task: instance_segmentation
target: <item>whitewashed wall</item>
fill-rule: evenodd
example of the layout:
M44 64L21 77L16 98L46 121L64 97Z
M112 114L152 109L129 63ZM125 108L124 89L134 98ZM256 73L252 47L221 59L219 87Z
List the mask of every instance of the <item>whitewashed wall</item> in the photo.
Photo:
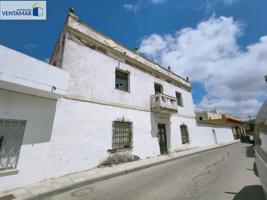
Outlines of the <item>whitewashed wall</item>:
M189 115L194 116L194 107L192 99L191 92L186 91L167 82L159 79L153 76L127 64L121 62L106 55L91 49L72 40L65 40L65 47L64 51L62 68L70 73L71 78L69 91L68 95L85 99L101 100L113 103L117 103L140 108L150 110L150 96L154 94L154 81L163 85L164 94L166 94L175 97L175 91L179 92L182 94L184 106L179 108L179 114ZM118 66L121 69L129 71L130 75L130 93L115 89L115 70Z
M0 172L0 190L10 189L14 188L42 180L44 179L45 167L47 159L47 154L50 148L50 142L53 123L56 106L57 98L61 98L67 92L69 77L68 73L49 64L9 48L0 45L0 119L10 119L27 120L17 167L18 173L11 175L9 174L10 170L4 170Z
M173 152L173 151L178 150L184 150L192 148L202 147L211 145L215 145L214 135L213 137L212 129L214 129L216 133L217 139L218 144L221 144L229 142L234 142L234 139L231 127L227 126L219 126L210 124L196 123L196 120L191 118L181 117L175 115L171 117L171 138L170 142L171 144L169 150ZM182 144L180 126L184 124L188 127L189 137L190 143L188 144Z
M151 121L149 112L114 107L73 100L62 99L58 102L53 131L53 135L51 143L51 149L47 165L46 177L54 177L95 167L108 156L107 150L112 148L112 122L118 120L124 119L133 123L133 154L137 155L143 158L150 156L155 156L159 154L159 147L157 137L153 136L151 132Z
M51 98L55 99L65 95L67 91L68 85L69 77L68 73L55 67L50 65L43 61L38 60L34 58L1 45L0 46L0 88L27 94Z
M180 150L184 150L195 147L198 143L198 138L199 136L197 131L196 122L194 118L190 118L175 116L175 115L171 117L171 147L170 151ZM183 124L187 126L189 135L189 139L190 143L188 144L182 144L181 134L180 127Z
M107 150L112 149L112 122L118 120L124 119L133 123L133 148L132 153L142 158L151 157L156 156L160 154L159 148L157 123L166 123L168 150L171 152L210 145L214 145L215 143L212 133L212 129L216 129L217 138L219 143L229 142L234 141L233 136L229 127L222 127L211 125L197 125L195 119L191 118L181 117L176 115L172 116L161 114L157 114L150 112L104 105L62 98L58 101L53 130L53 134L51 144L51 148L47 163L46 178L55 177L96 167L102 161L108 156ZM182 145L181 138L180 125L187 124L190 138L190 144Z
M27 120L21 149L18 162L17 169L19 170L17 174L12 175L0 176L0 191L4 190L18 187L35 182L42 180L44 177L45 168L50 141L56 104L56 100L27 95L22 94L0 89L0 119L10 119Z
M198 123L198 132L200 136L199 139L199 143L201 143L205 145L210 145L215 144L215 141L212 133L212 129L214 129L216 134L218 143L220 144L229 142L233 142L235 141L233 135L233 133L231 127L227 126L222 126L214 125L210 124Z

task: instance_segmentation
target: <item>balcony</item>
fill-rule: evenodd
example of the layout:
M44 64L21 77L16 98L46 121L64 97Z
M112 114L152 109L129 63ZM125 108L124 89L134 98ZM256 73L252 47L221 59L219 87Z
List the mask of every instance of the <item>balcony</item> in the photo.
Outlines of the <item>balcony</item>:
M153 112L157 112L169 114L174 114L178 112L177 103L176 99L177 98L173 97L163 94L156 94L151 96L151 109Z

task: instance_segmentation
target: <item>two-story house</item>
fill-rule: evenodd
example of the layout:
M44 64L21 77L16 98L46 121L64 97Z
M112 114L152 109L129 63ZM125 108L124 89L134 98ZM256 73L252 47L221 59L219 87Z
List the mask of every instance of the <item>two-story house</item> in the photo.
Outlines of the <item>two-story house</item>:
M58 103L53 132L53 143L48 170L52 176L73 172L77 169L86 169L94 167L106 157L109 152L129 151L142 158L164 154L186 146L197 146L199 137L196 130L196 124L191 91L191 85L189 81L141 56L137 53L128 49L110 38L98 32L77 18L74 14L70 13L51 57L50 64L69 72L71 78L70 87L66 98L62 98ZM64 169L58 171L56 168Z

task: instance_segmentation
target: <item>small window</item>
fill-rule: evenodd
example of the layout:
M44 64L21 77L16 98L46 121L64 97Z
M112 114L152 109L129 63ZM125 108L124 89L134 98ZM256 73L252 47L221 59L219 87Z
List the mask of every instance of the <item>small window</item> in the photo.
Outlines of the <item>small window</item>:
M201 117L199 117L199 120L202 121L204 119Z
M121 70L116 69L115 76L115 88L121 90L125 91L129 91L129 73L121 71Z
M189 136L188 129L186 125L181 125L180 128L181 132L182 144L188 144L189 142Z
M163 86L161 84L155 83L154 84L155 94L163 94Z
M0 171L2 170L15 169L17 165L20 150L24 133L24 132L26 121L0 119Z
M183 106L182 95L181 93L177 92L176 93L176 98L178 107L179 106Z
M112 149L115 150L124 150L131 149L132 147L132 123L130 122L124 122L114 121L113 124L113 128L112 145Z

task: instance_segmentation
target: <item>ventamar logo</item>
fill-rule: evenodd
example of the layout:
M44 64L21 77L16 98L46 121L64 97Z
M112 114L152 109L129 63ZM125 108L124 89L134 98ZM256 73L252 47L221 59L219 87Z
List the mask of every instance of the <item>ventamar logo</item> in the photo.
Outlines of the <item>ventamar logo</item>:
M39 3L34 3L33 6L33 16L39 16L37 17L42 16L43 16L43 8L39 7L38 4Z
M3 20L45 20L46 18L46 1L2 1L0 0L0 19Z

